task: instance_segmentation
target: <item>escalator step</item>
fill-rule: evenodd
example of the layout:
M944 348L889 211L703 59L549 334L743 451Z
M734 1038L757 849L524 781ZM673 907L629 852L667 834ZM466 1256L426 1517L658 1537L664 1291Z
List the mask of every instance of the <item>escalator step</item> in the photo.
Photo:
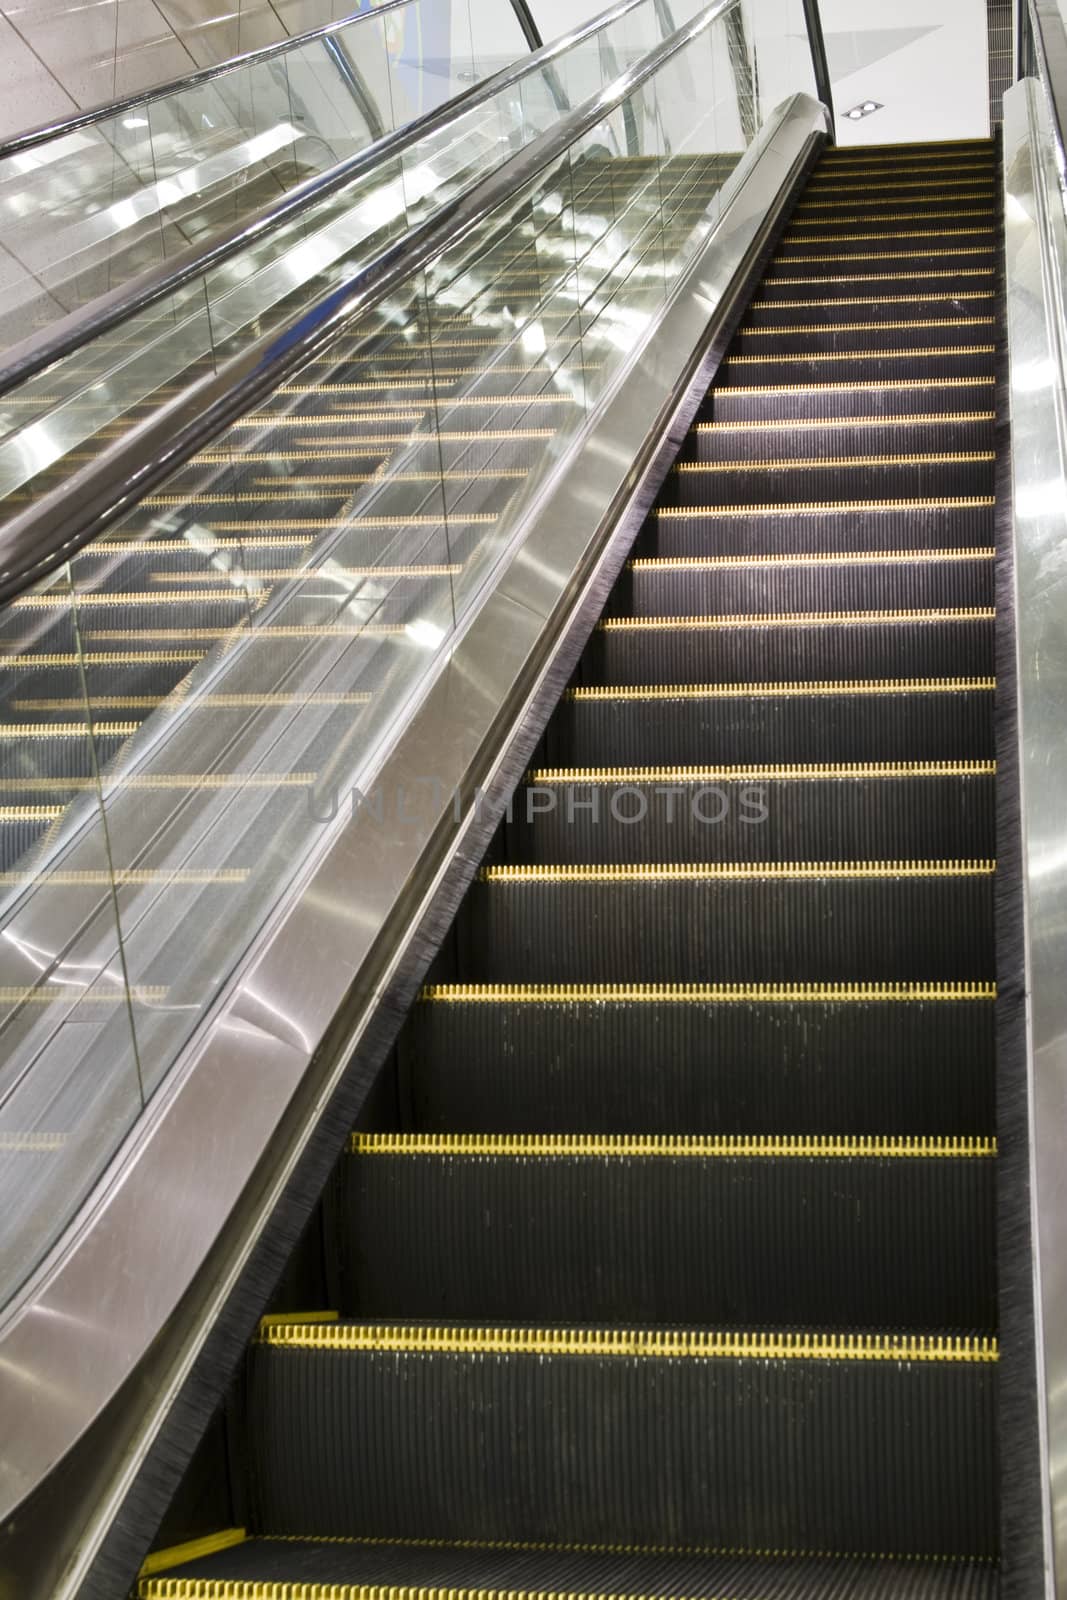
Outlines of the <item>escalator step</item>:
M792 417L702 420L692 430L679 460L713 462L741 459L757 462L818 456L839 457L897 456L919 452L962 452L987 451L992 448L994 413L990 410L953 413L946 411L936 416L913 414L829 417L802 421Z
M822 268L792 267L784 262L779 269L773 266L765 276L758 292L759 298L751 303L746 314L757 318L759 307L781 307L783 312L791 305L804 304L821 316L819 308L847 297L862 304L882 295L891 304L914 296L917 303L927 296L939 303L942 296L961 296L962 303L973 304L972 295L995 293L996 271L992 265L912 268L905 271L880 270L877 263L868 263L869 270L835 272L832 263Z
M923 500L871 501L737 507L661 508L653 513L634 546L634 556L672 558L759 555L771 549L783 555L849 552L989 547L994 537L993 496L964 496Z
M809 554L758 556L639 557L627 564L604 616L652 617L820 611L935 609L954 606L989 606L994 600L994 548L875 552L813 552Z
M860 343L857 336L850 336L850 347L824 352L787 354L731 352L718 368L722 384L732 387L852 382L891 383L903 377L932 379L985 377L992 372L995 347L992 342L979 339L956 342L941 341L937 346L916 346L877 350Z
M673 983L663 986L578 985L571 987L439 985L426 989L400 1036L400 1058L414 1126L429 1131L652 1133L872 1133L878 1128L937 1135L947 1126L984 1135L993 1127L992 985L863 986L686 986Z
M990 670L993 658L993 612L988 608L923 612L752 615L739 618L608 619L594 631L582 662L581 684L703 683L716 680L737 681L761 677L790 682L838 677L850 679L891 677L909 674L926 677L982 675Z
M706 864L575 867L485 868L469 894L457 923L457 946L468 981L481 983L958 981L987 979L993 975L993 862L822 863L733 866Z
M792 1137L446 1133L440 1134L354 1134L343 1169L341 1211L343 1315L364 1318L388 1317L401 1305L410 1317L479 1322L499 1320L733 1326L813 1326L829 1314L835 1327L994 1328L994 1141L986 1139Z
M995 334L996 317L972 312L959 316L944 316L893 318L880 321L843 316L828 322L808 318L802 312L773 324L741 324L730 350L730 358L752 354L767 356L829 353L854 350L861 345L868 352L935 349L957 342L964 346L987 342Z
M628 864L797 862L972 859L992 855L995 837L994 776L976 764L933 763L909 769L875 762L869 767L778 768L653 767L538 770L516 795L506 835L508 863L528 866Z
M241 1538L228 1549L192 1560L180 1549L183 1565L141 1579L138 1600L387 1600L531 1600L636 1600L718 1596L728 1600L794 1600L818 1594L824 1600L881 1600L896 1588L901 1576L900 1561L839 1557L786 1557L776 1554L730 1555L709 1551L585 1549L542 1543L536 1549L498 1543L450 1545L445 1541L380 1542L345 1539L315 1541L291 1536L285 1539ZM907 1600L996 1600L996 1564L917 1560L907 1563Z
M252 1350L248 1378L248 1425L256 1524L279 1535L659 1546L985 1556L995 1550L996 1346L987 1338L793 1332L749 1333L668 1330L397 1325L270 1325Z
M863 498L875 500L990 495L994 487L994 454L993 450L872 456L791 458L769 461L682 462L677 465L665 483L661 503L673 505L722 505L811 503L821 501L851 502Z
M548 729L547 760L554 766L650 765L667 767L697 765L709 758L722 765L776 762L990 760L994 753L992 714L993 678L968 680L901 680L863 683L759 684L613 687L571 690L555 713Z

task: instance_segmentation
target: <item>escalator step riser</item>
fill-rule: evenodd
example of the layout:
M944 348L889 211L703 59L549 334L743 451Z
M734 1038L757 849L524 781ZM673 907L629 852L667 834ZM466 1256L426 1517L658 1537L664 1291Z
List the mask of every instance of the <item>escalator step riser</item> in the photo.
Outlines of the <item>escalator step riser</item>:
M516 794L508 836L507 861L548 866L565 863L757 862L985 859L995 851L994 780L992 776L751 780L686 779L683 771L667 771L653 779L632 778L595 784L536 781Z
M746 312L741 334L752 340L756 330L819 324L899 322L909 320L965 319L988 315L995 305L992 290L980 284L961 283L948 290L933 290L929 285L897 283L879 299L879 290L860 283L850 288L839 286L813 286L803 293L794 285L792 293L761 293Z
M629 615L649 617L881 609L898 609L992 605L994 596L993 558L934 561L905 558L898 561L825 563L806 566L771 565L740 568L631 567L623 575L605 615Z
M850 553L857 550L882 551L990 547L995 536L992 496L986 504L956 506L922 505L903 509L803 510L796 507L759 514L705 516L698 511L651 516L634 546L634 557L689 558L759 555L772 550L780 554Z
M926 251L938 251L937 263L967 264L973 259L972 252L994 257L997 249L997 231L994 225L980 218L962 217L956 219L927 219L884 226L857 224L808 229L783 234L778 249L778 261L813 263L826 257L858 262L883 253L902 257L906 260L921 259Z
M123 747L130 735L128 731L114 734L98 727L90 740L84 709L80 717L73 713L64 726L76 730L71 734L0 740L0 784L14 780L28 784L37 778L91 778L99 767L105 766Z
M866 280L873 274L883 275L892 283L900 282L899 275L931 271L942 274L968 273L976 269L997 270L998 251L995 241L975 236L956 239L946 237L916 241L869 241L848 252L837 242L821 250L801 252L781 245L761 282L760 293L778 292L779 279L799 279L852 278Z
M924 350L919 355L909 356L905 353L871 352L860 345L859 336L851 335L851 350L835 354L782 356L764 355L742 361L727 357L718 370L721 383L733 387L795 386L839 383L843 380L858 383L891 383L900 379L974 378L992 376L994 366L993 339L968 341L969 349L953 339L941 340L945 354Z
M993 977L992 877L728 880L723 878L559 882L532 880L475 884L456 927L466 975L472 982L710 982L979 981Z
M724 506L939 498L991 496L995 486L995 463L978 452L955 459L856 458L839 465L825 464L812 457L810 465L800 466L788 461L757 467L750 463L705 470L696 465L670 474L660 502L668 505Z
M883 383L834 382L808 387L786 383L773 386L712 389L697 415L700 422L766 422L807 421L931 414L938 416L959 412L989 411L995 409L995 384L991 376L940 383L900 381L899 375L895 381Z
M408 1317L487 1321L698 1325L755 1327L767 1325L987 1329L995 1328L994 1159L987 1155L915 1157L670 1156L611 1155L593 1150L587 1157L483 1154L350 1154L344 1164L340 1236L344 1241L342 1315L371 1319L392 1316L400 1304Z
M781 681L987 675L993 668L993 620L967 618L952 621L822 624L799 627L773 626L595 631L583 659L581 682L587 685L699 684L708 682Z
M426 1001L413 1008L399 1044L415 1127L429 1131L646 1133L869 1134L888 1126L902 1134L988 1134L995 1122L991 1000L854 1001L704 1001L601 999L532 1002L502 998L490 1002Z
M997 301L973 299L976 294L995 293L996 273L992 265L939 269L935 260L924 268L914 267L898 273L875 262L850 267L842 262L840 273L832 262L815 271L806 263L794 270L787 264L769 270L745 316L754 323L764 319L796 318L802 304L806 321L839 320L844 309L848 320L858 320L872 308L856 302L881 301L886 313L875 320L890 320L903 315L901 296L911 297L916 306L929 306L911 314L924 316L964 314L951 308L958 296L961 309L986 308ZM832 302L847 302L843 307Z
M693 699L666 696L652 700L567 699L557 710L547 732L546 760L553 766L661 766L755 764L765 762L989 760L994 756L993 697L989 691L816 695L806 698L747 693L742 689L733 697Z
M860 419L850 423L835 420L832 424L796 426L797 418L783 426L756 428L746 426L693 429L679 459L685 461L718 462L742 458L756 462L800 457L806 459L816 456L878 456L992 450L994 442L993 418L943 415L945 420L922 416L912 421L907 412L908 396L901 396L901 410L880 420Z
M899 1564L890 1559L794 1557L786 1561L775 1555L640 1552L621 1555L609 1548L590 1551L547 1545L526 1549L495 1545L463 1545L354 1541L279 1540L251 1537L206 1559L186 1561L172 1576L144 1579L139 1592L144 1600L285 1600L376 1600L386 1590L392 1600L453 1600L460 1593L473 1600L507 1593L514 1600L554 1600L562 1593L598 1600L624 1595L758 1595L761 1600L796 1600L797 1595L832 1595L835 1600L879 1600L899 1576ZM998 1573L995 1563L936 1561L909 1564L907 1600L996 1600ZM197 1580L212 1579L220 1586L206 1589ZM357 1572L359 1586L347 1586Z
M740 328L730 350L730 356L818 355L861 350L875 354L879 352L964 347L990 343L995 336L995 324L981 316L966 315L957 321L937 318L909 319L906 326L881 327L874 324L855 326L861 320L845 314L824 328L809 322L801 310L787 326ZM888 321L902 320L892 316Z
M996 1367L978 1362L763 1360L601 1356L443 1355L256 1349L250 1362L248 1418L258 1524L278 1534L731 1548L991 1554L995 1547Z
M898 188L896 193L879 186L865 192L809 189L793 212L790 224L790 237L817 237L821 231L871 231L902 226L924 226L943 219L950 228L961 225L976 226L993 215L997 198L996 180L974 188L937 188L934 192Z

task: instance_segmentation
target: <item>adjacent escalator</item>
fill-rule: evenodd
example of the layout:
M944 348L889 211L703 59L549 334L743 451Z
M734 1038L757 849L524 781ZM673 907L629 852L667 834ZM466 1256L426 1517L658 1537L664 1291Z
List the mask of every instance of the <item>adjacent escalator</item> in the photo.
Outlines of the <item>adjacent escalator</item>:
M796 1597L993 1596L998 1549L994 854L994 439L1000 230L995 146L980 142L826 152L807 186L405 1029L387 1075L332 1179L319 1220L327 1304L292 1310L284 1298L263 1324L227 1419L243 1528L222 1533L214 1553L157 1551L139 1588L143 1600L345 1600L381 1592Z

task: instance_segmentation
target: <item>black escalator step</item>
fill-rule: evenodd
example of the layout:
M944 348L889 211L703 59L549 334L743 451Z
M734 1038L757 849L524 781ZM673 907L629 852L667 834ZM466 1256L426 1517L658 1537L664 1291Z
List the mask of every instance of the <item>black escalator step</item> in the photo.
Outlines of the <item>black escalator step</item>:
M456 927L463 973L472 982L799 982L984 980L993 974L993 863L876 861L762 865L709 864L484 868L467 896Z
M835 272L831 266L801 272L787 265L771 263L757 292L762 302L785 306L794 301L809 301L820 294L837 299L848 296L866 300L879 295L891 301L906 295L919 297L945 294L969 297L972 292L991 292L996 284L996 269L992 264L951 268L926 267L895 271L892 266L880 270L873 262L868 270Z
M884 185L864 190L851 185L843 189L808 189L791 215L790 228L798 232L823 228L879 227L906 222L924 223L928 220L989 217L994 215L999 197L994 177L973 187L951 190L902 187L894 192L892 186Z
M674 615L853 610L864 606L879 610L991 605L994 598L994 548L812 554L638 558L628 563L613 592L609 614L657 617Z
M858 241L847 251L840 242L830 242L823 250L812 246L802 251L784 248L775 256L762 281L768 285L780 278L822 280L826 274L857 273L905 273L935 269L944 272L996 265L997 245L995 234L988 237L967 235L943 244L932 244L928 239L887 241L893 248L877 248L874 241Z
M17 864L26 853L39 843L62 815L65 808L61 803L39 804L0 804L0 869L8 869Z
M911 219L903 216L872 222L859 218L789 226L780 240L779 257L820 253L832 247L844 255L853 256L878 246L922 251L925 241L937 241L938 248L956 248L963 243L994 248L997 235L997 217L991 208L968 208L955 213L916 214Z
M988 1556L995 1552L996 1344L991 1340L896 1334L728 1333L663 1330L333 1324L267 1328L250 1353L247 1418L257 1525L282 1535L475 1540L792 1550ZM323 1451L324 1417L329 1419L330 1449Z
M729 352L729 358L751 354L766 356L805 354L815 355L854 350L860 345L868 353L902 349L938 349L950 344L962 349L994 338L996 318L981 314L954 317L894 318L881 321L845 317L829 321L813 320L801 314L775 326L745 324L739 328Z
M925 291L915 288L909 293L903 292L905 285L895 285L893 290L883 293L864 293L858 288L849 296L841 292L819 296L816 288L803 295L795 285L793 294L778 293L778 285L770 284L759 292L759 297L751 302L745 314L744 331L800 323L809 325L848 322L862 325L914 318L926 321L936 317L958 318L986 313L994 301L994 291L986 287L963 287Z
M681 459L712 462L743 458L754 462L801 457L826 456L830 457L897 456L919 452L971 452L993 448L994 410L946 410L940 413L894 413L735 421L700 421L689 432Z
M404 1027L399 1046L415 1127L434 1131L648 1133L870 1133L887 1126L902 1132L941 1134L947 1125L973 1135L994 1127L993 985L669 985L483 986L455 984L427 987Z
M763 387L731 387L725 383L711 389L699 412L701 420L729 422L781 422L792 420L816 426L819 421L899 415L931 415L936 424L938 414L987 413L995 403L995 378L989 374L970 378L914 379L898 378L891 382L831 382L809 385L785 383Z
M913 861L984 857L995 848L994 781L991 762L882 762L817 766L718 766L550 768L535 770L516 795L507 834L508 863L552 867L563 864L635 866L663 863L719 863L740 875L756 863L824 863L834 857L849 863L886 858Z
M911 197L922 203L930 196L942 202L959 200L980 192L997 199L997 171L991 167L964 169L957 173L945 169L932 181L933 174L916 172L895 174L889 172L880 174L870 171L864 176L843 170L814 172L806 186L800 208L813 208L817 203L836 203L838 196L855 197L860 201Z
M569 690L548 725L546 758L553 766L646 765L667 767L697 765L709 759L723 765L774 762L990 760L993 756L993 678L942 680L893 680L863 683L751 684L615 687Z
M236 1529L237 1540L215 1554L190 1559L188 1547L157 1553L161 1563L139 1585L138 1600L368 1600L482 1600L560 1600L642 1600L647 1597L705 1600L711 1596L757 1600L790 1600L817 1593L825 1600L883 1600L900 1578L900 1562L862 1558L719 1554L709 1552L593 1550L546 1545L530 1549L498 1543L451 1545L444 1541L380 1542L375 1541L242 1538ZM969 1563L934 1560L908 1562L907 1600L996 1600L997 1570L993 1562ZM168 1553L183 1564L167 1565Z
M814 353L771 354L737 353L728 355L719 368L719 379L727 386L801 385L849 382L892 383L902 378L977 378L991 375L995 351L992 341L961 344L876 350L862 347Z
M679 462L664 484L662 503L670 505L727 506L849 501L992 495L994 487L994 450L978 451L928 451L885 455L786 457L769 461Z
M775 681L799 682L807 679L975 676L990 672L993 659L993 610L980 608L955 611L820 614L717 618L606 620L595 629L582 661L582 684L685 684L765 678Z
M762 1326L996 1328L994 1221L995 1140L901 1137L415 1133L355 1134L341 1170L342 1315L357 1317L449 1318L464 1322L521 1321Z

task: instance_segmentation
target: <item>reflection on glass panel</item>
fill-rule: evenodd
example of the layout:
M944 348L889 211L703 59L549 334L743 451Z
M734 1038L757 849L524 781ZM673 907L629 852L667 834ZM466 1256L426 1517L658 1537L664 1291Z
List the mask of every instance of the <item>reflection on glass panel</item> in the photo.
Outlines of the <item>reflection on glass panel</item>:
M5 1299L79 1205L98 1168L144 1107L134 1029L138 1015L161 1000L159 992L127 991L122 964L113 867L100 800L99 773L127 744L133 725L124 712L103 703L95 715L89 707L90 688L112 673L84 648L83 611L68 569L0 613L0 645L4 658L0 759L0 1180L4 1223L0 1260L0 1293Z
M0 1295L33 1265L224 991L267 920L352 806L366 804L376 762L518 540L557 470L657 329L664 308L712 227L753 134L751 110L765 32L742 34L720 17L471 232L350 323L259 407L176 472L50 583L0 612L6 702L0 744L0 1205L12 1219L9 1257L0 1263ZM102 365L41 375L36 423L0 441L0 471L16 508L144 408L175 372L210 368L254 328L283 327L468 181L488 150L532 135L522 95L511 95L305 217L146 319L123 351L101 344ZM542 77L525 103L552 116ZM650 414L667 396L648 392Z

